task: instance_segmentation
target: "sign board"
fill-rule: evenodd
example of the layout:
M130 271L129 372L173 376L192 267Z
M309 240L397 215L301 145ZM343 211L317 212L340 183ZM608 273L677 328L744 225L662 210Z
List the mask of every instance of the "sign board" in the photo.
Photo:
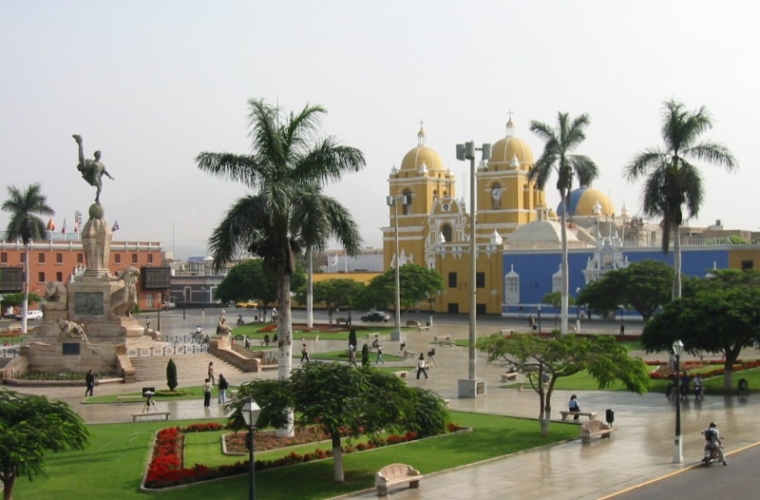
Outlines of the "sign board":
M167 266L165 267L151 267L145 266L141 268L141 281L143 290L165 290L170 288L171 284L171 268Z
M17 293L23 291L24 277L24 272L23 267L0 267L0 293Z

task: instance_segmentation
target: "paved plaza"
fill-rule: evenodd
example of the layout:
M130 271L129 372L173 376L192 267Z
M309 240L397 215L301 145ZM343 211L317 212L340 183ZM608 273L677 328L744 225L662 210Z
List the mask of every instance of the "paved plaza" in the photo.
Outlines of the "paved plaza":
M697 403L692 397L682 404L682 426L684 438L684 464L672 464L675 405L661 394L637 395L625 392L575 391L584 410L597 412L603 420L606 408L615 411L615 432L610 440L594 440L591 445L583 445L577 440L426 476L418 490L401 489L392 491L391 497L398 500L417 499L502 499L506 497L524 499L598 499L698 464L702 453L703 439L699 432L711 421L715 421L725 436L727 454L757 442L756 430L757 414L760 409L755 395L748 398L709 396ZM499 389L501 367L487 365L483 356L478 354L477 375L487 381L487 395L474 399L457 399L457 379L467 378L467 350L460 347L436 346L431 343L434 335L450 335L454 338L467 338L468 324L456 321L437 321L430 331L403 333L409 350L424 354L435 346L435 364L429 372L430 378L417 380L411 370L407 379L410 385L428 388L451 400L450 407L456 410L535 418L538 414L538 396L531 390ZM88 423L130 422L136 405L81 405L84 387L70 388L25 388L23 392L41 394L69 402ZM172 411L172 419L199 419L225 416L214 400L210 410L204 410L201 399L194 401L157 402L158 411ZM211 332L218 315L209 313L205 318L193 317L183 320L181 310L162 315L164 334L188 333L198 322ZM345 348L345 341L306 341L311 353ZM96 386L95 395L138 391L137 385L109 384ZM558 418L570 395L569 391L555 391L552 404ZM229 375L230 384L238 384L254 377L276 377L276 370L260 374ZM496 331L502 323L497 318L479 322L479 334L485 335ZM398 353L398 343L385 340L385 354ZM377 498L373 489L343 498ZM165 380L157 380L143 385L165 386ZM180 385L199 385L197 380L181 381ZM414 361L387 363L412 366ZM359 346L364 342L360 333ZM746 354L756 357L755 351Z

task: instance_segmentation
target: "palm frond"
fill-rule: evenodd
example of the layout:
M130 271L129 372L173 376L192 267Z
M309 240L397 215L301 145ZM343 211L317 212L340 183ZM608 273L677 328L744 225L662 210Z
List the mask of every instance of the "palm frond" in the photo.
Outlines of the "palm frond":
M724 146L718 143L708 142L704 142L691 147L683 152L683 156L692 157L722 166L726 167L727 170L732 171L738 168L738 163L729 150Z

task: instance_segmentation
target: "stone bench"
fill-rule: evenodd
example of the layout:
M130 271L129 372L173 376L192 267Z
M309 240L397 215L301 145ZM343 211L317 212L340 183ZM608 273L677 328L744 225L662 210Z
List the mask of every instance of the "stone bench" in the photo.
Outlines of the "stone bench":
M440 335L438 336L434 336L433 338L434 342L440 343L449 342L451 341L451 336L449 335Z
M368 333L367 336L368 339L377 340L379 340L379 333L375 332L376 333Z
M414 320L407 320L406 322L406 326L408 327L412 327L419 328L421 325L418 321Z
M132 414L133 422L135 422L139 418L155 416L163 416L168 422L171 412L145 412L143 413Z
M408 371L396 371L392 373L394 374L394 375L400 378L406 379L408 374Z
M145 398L141 395L129 395L125 396L117 396L117 400L119 404L124 403L126 403L145 402Z
M404 350L403 353L403 357L406 358L415 358L417 357L417 353L413 351Z
M570 416L583 416L587 417L591 421L595 419L597 414L596 412L576 412L570 411L564 410L566 411L560 411L563 421L566 420Z
M421 479L423 478L419 471L408 465L402 464L392 464L382 468L375 476L375 485L377 488L377 497L387 496L390 487L406 484L408 483L410 488L419 488Z
M508 372L506 373L501 375L501 381L504 382L516 381L518 373L516 372Z
M516 334L516 331L513 329L502 329L504 330L500 330L500 334L505 335L512 335Z
M591 437L610 438L613 431L613 428L608 424L604 422L596 420L590 420L581 424L581 429L580 433L582 444L590 444Z
M335 319L335 324L338 325L342 325L340 324L346 325L348 321L348 319L344 317L339 317Z

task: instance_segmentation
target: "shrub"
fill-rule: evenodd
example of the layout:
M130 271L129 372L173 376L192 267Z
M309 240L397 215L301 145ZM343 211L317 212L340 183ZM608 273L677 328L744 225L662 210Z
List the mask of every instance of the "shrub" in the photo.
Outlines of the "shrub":
M177 370L176 365L171 357L167 364L166 370L167 382L168 388L169 386L170 391L174 391L178 385Z

